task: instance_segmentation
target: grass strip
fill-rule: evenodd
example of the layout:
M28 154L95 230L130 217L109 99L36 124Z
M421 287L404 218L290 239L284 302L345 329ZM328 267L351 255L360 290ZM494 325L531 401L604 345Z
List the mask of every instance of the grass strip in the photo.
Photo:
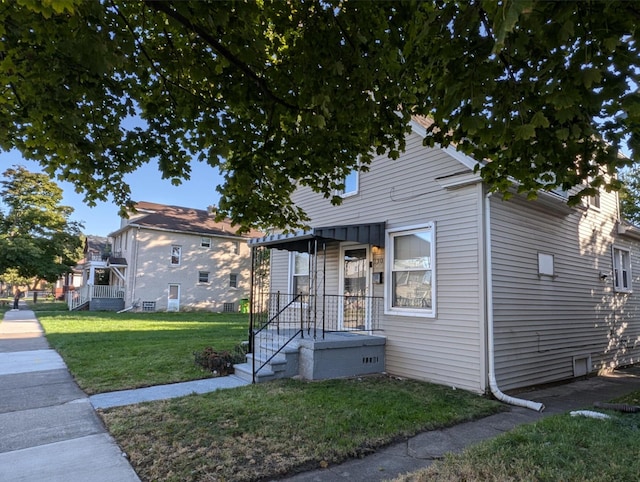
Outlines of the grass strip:
M184 381L210 377L211 373L195 365L193 353L211 345L219 350L230 350L247 338L248 319L246 314L197 312L189 313L136 313L37 311L36 315L43 326L50 345L62 356L79 385L86 393L90 394Z
M604 411L613 418L606 420L577 417L566 414L552 416L531 424L521 426L499 437L476 445L459 454L449 454L442 462L437 462L428 468L396 479L395 482L417 482L438 481L443 482L464 481L571 481L614 482L626 480L638 480L640 472L640 414L634 414ZM636 405L640 401L640 391L621 398L616 402Z
M233 480L246 481L279 476L304 469L315 468L365 455L380 447L423 431L444 427L497 412L504 408L501 404L463 391L416 381L380 376L312 382L285 380L169 400L115 408L100 412L110 432L128 454L133 465L142 480L169 481Z

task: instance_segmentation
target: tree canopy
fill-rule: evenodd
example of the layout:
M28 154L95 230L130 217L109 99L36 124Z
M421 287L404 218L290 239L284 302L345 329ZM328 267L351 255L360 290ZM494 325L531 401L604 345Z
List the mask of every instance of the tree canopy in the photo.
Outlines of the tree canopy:
M307 186L339 203L335 193L347 173L358 167L365 170L375 154L399 157L411 115L429 116L433 120L425 144L455 147L483 162L482 175L495 190L506 192L515 182L523 193L592 183L582 194L592 194L595 187L619 188L619 182L608 176L623 162L618 154L624 146L635 160L640 142L639 62L636 25L640 24L640 5L634 2L604 1L551 2L539 0L325 1L243 1L11 0L0 2L0 149L18 148L26 158L38 160L48 173L72 182L92 201L111 197L122 207L132 200L123 176L147 162L157 162L164 177L178 183L189 176L192 162L205 162L219 168L224 178L218 212L243 227L296 226L307 218L289 199L297 184Z
M0 213L0 275L10 271L21 278L31 280L34 286L41 280L55 282L61 274L68 273L81 257L80 224L68 220L74 208L61 205L62 189L46 175L27 171L24 167L17 166L7 169L3 174L4 178L0 183L0 200L6 209Z

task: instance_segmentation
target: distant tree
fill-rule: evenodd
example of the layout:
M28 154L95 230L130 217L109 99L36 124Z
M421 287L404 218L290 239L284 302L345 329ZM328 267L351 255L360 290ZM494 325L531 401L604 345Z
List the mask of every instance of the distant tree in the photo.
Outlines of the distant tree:
M6 208L0 215L0 273L10 272L11 276L30 280L32 289L41 280L55 282L61 274L68 273L81 257L81 224L69 220L69 216L73 213L73 208L61 205L62 197L62 189L45 174L30 172L21 166L14 166L3 173L4 178L0 183L0 201Z
M599 186L614 190L620 185L612 174L619 166L618 150L626 144L634 161L640 151L640 77L639 44L640 4L631 1L463 0L400 1L298 0L231 1L177 0L17 0L0 3L0 149L18 148L26 158L38 160L50 175L58 175L86 191L89 202L111 196L121 206L132 201L124 176L148 161L157 161L163 176L177 183L190 176L192 162L205 162L220 169L224 176L218 212L242 226L293 226L307 219L289 197L298 185L307 186L339 204L342 181L353 168L366 169L376 153L398 158L412 114L428 116L434 121L426 136L427 145L450 145L484 163L481 174L491 187L508 195L516 184L521 192L533 195L540 189L568 188L588 182L593 186L580 194L591 195Z
M636 164L621 171L619 177L623 184L620 194L620 205L623 218L633 224L640 226L640 165Z

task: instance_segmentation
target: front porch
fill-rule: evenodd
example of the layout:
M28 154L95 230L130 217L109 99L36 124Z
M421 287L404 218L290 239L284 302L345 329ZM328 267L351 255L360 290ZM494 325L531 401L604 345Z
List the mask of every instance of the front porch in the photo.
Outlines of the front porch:
M382 334L382 321L384 302L380 260L385 238L384 222L349 226L339 226L283 235L273 235L249 241L252 248L252 283L250 307L250 352L245 363L234 366L237 375L254 383L278 378L297 377L312 380L357 376L384 372L386 339ZM286 286L290 288L286 291L276 291Z
M124 309L125 287L121 285L116 286L104 285L89 285L82 286L76 290L68 291L66 295L66 301L70 311L77 310L102 311L119 311Z

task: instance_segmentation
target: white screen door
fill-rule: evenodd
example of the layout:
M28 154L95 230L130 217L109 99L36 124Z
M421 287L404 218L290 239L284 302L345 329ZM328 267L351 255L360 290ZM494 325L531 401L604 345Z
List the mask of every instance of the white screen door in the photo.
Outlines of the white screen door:
M369 330L369 318L370 301L369 297L370 281L369 247L365 245L343 246L341 250L341 270L342 302L340 313L339 328L345 330Z
M180 284L169 284L168 289L168 300L167 311L179 311L180 305Z

